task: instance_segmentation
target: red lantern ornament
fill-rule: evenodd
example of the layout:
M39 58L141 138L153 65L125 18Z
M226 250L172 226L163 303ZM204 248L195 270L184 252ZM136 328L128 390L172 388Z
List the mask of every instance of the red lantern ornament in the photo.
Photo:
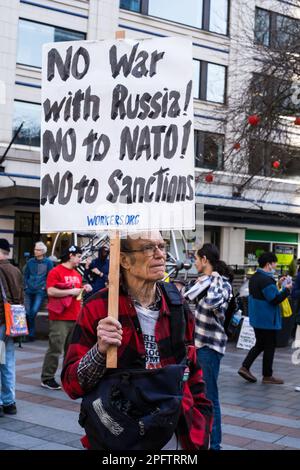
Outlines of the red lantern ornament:
M279 169L280 165L280 161L277 160L273 162L272 165L274 169Z
M300 125L300 117L299 116L295 118L294 124L296 125Z
M236 142L233 146L234 149L236 150L240 150L241 146L242 145L238 142Z
M214 179L214 178L213 174L210 173L205 176L205 181L208 183L212 183Z
M256 126L258 125L260 121L260 117L258 115L254 114L255 115L250 115L248 118L248 123L252 126Z

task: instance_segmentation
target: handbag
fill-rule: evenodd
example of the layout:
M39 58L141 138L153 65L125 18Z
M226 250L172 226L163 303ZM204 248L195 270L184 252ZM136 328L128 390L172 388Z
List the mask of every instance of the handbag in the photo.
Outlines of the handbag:
M58 314L60 314L64 312L64 310L70 307L72 303L73 297L71 296L67 296L65 297L60 297L62 298L54 297L49 297L48 303L47 306L48 310L49 310Z
M288 298L287 298L283 300L280 305L281 312L281 316L285 318L292 316L292 309Z
M142 450L153 451L161 449L170 440L176 429L180 413L186 367L186 361L179 364L170 365L159 369L125 369L107 370L105 376L91 392L84 396L82 401L79 419L79 424L85 429L92 450Z
M6 336L15 337L29 335L28 328L26 318L26 311L24 305L18 304L12 304L8 303L7 298L2 280L0 279L0 285L3 302L4 308L5 319L6 327Z
M291 316L292 316L292 310L291 305L289 300L287 296L280 304L280 307L281 315L283 318L287 318ZM281 286L277 283L277 286L280 291L282 290Z
M63 313L65 309L69 308L72 304L73 296L69 295L68 296L62 297L53 297L51 295L48 299L47 309L57 314L59 314ZM74 287L73 283L67 282L63 283L56 283L54 287L55 287L59 289L70 289Z

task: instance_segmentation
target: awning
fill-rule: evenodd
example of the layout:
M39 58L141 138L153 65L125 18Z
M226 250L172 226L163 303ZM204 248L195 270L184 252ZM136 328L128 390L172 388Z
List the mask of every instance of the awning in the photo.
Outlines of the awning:
M12 186L4 188L0 188L0 207L15 206L22 206L39 207L40 201L39 203L40 197L40 189L35 187L20 186Z

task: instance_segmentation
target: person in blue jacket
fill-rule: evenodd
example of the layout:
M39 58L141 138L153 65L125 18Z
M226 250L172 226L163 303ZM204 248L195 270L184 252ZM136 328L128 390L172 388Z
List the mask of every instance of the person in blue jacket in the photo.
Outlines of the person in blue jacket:
M48 273L53 267L53 262L45 256L47 251L46 245L42 242L36 242L34 249L34 257L28 260L25 266L24 271L25 308L29 332L27 339L29 341L34 341L35 337L35 318L46 296L46 281Z
M273 362L276 345L276 332L281 329L281 313L279 305L283 300L289 296L292 288L292 283L288 284L280 291L277 289L274 277L277 262L277 258L275 254L270 252L265 252L258 258L259 267L256 272L251 278L249 282L249 298L248 307L250 324L254 328L256 340L254 347L250 350L238 372L238 374L248 381L253 383L257 381L256 377L250 372L250 367L262 351L263 353L263 377L262 382L266 384L284 384L283 380L273 376ZM278 281L280 286L285 278L285 276Z

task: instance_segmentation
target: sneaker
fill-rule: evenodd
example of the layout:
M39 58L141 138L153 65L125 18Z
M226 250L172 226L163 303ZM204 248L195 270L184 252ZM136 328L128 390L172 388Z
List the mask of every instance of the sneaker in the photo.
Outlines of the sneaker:
M300 392L300 386L296 386L294 390L298 392Z
M53 378L54 379L45 380L41 382L41 386L44 388L46 388L52 390L60 390L61 388L61 386L57 383L55 379Z
M4 406L0 405L0 417L4 417L4 414L3 407Z
M257 378L247 369L245 367L241 367L238 371L238 374L242 377L249 382L253 383L257 382Z
M16 404L14 403L11 404L6 406L4 404L3 407L4 414L13 415L17 414L17 411Z
M282 379L274 377L275 376L270 376L272 377L263 377L262 382L264 384L284 384L284 381Z

